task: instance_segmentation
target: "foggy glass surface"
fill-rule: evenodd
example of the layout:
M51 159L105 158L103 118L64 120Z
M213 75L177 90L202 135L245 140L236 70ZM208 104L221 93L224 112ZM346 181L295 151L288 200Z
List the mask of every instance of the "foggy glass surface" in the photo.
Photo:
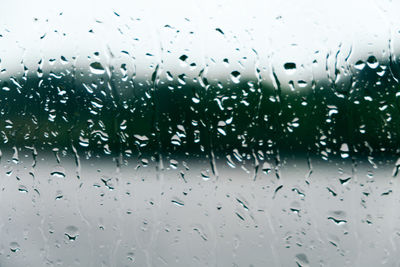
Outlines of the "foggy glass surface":
M399 195L400 141L399 91L400 67L400 5L394 1L341 1L318 3L310 0L281 2L199 1L153 3L149 1L51 2L6 1L8 7L0 11L0 210L0 266L382 266L399 266L400 226Z

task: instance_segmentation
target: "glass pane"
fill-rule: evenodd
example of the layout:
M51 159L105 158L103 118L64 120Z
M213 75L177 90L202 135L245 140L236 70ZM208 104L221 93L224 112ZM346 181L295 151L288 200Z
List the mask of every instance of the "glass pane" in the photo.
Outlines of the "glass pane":
M158 3L147 1L68 1L44 1L8 1L0 13L0 229L0 266L381 266L399 266L400 224L398 181L400 145L399 86L400 70L400 7L397 1L279 1L166 1Z

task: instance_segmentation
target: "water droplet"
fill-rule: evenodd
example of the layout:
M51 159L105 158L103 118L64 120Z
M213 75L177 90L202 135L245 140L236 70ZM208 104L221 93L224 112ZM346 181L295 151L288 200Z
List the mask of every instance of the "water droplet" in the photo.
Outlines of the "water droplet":
M228 166L232 167L230 168L235 168L236 166L231 157L231 155L227 155L226 157Z
M224 58L223 61L224 64L227 68L229 65L229 59L228 58Z
M70 225L72 226L67 226L65 230L65 235L68 239L70 241L75 241L79 235L79 230L76 226Z
M346 185L351 179L352 178L347 176L343 178L339 178L339 180L342 185Z
M79 139L79 145L83 147L88 147L89 145L89 139L87 138L82 137L84 136L80 136Z
M24 193L28 193L28 190L26 186L22 185L20 185L18 189L18 191Z
M341 153L341 157L344 158L350 157L349 156L349 148L347 144L345 143L343 143L340 148Z
M366 65L364 61L360 60L356 62L354 66L357 70L363 70L365 66Z
M54 167L52 172L50 173L53 177L60 178L65 178L66 174L65 176L65 169L61 166L57 166L55 167Z
M303 80L299 80L298 82L298 86L301 88L307 87L307 82Z
M55 199L58 200L62 199L63 198L63 194L61 190L59 190L56 192L56 196Z
M143 135L141 135L135 134L134 136L136 139L135 143L141 147L145 147L148 143L149 139L147 136Z
M61 63L63 64L67 64L68 62L68 60L63 56L59 57L61 58Z
M180 137L176 134L171 138L171 144L178 146L182 145L181 144L181 140Z
M100 62L94 62L90 64L90 70L93 74L100 75L105 73L105 70L103 66Z
M375 56L371 56L367 59L367 63L368 67L370 67L372 69L376 69L379 65L379 63Z
M200 99L195 97L192 98L193 103L198 104L200 101Z
M236 82L236 84L240 82L240 72L236 71L232 71L234 72L231 72L231 79L235 84Z
M342 225L348 222L345 220L338 219L333 217L328 217L327 219L332 221L336 224L338 225Z
M127 259L132 262L135 262L135 256L133 252L129 252L128 254L127 252Z
M11 252L15 252L14 253L20 250L20 245L16 242L11 242L9 245Z
M171 200L171 202L177 206L181 207L184 206L184 202L176 198L176 199Z
M16 164L20 163L19 162L18 150L17 147L13 146L15 147L13 147L14 153L12 157L12 161Z
M112 178L108 178L104 177L102 178L101 179L101 180L107 188L111 191L113 191L115 188L112 182L113 179Z
M184 60L185 62L188 57L187 55L186 55L181 55L179 58L180 60L184 62Z
M209 177L209 172L207 169L206 171L202 171L201 174L201 178L202 176L203 180L209 180L210 176Z
M392 176L395 177L398 175L400 168L400 158L398 158L395 164L395 166L392 173Z
M178 163L179 162L173 159L170 160L170 165L172 169L177 169Z
M217 131L224 136L226 136L226 134L225 130L221 128L217 128Z
M270 173L272 169L271 165L267 162L264 162L262 167L262 171L266 174Z
M224 32L219 28L214 29L221 34L224 35Z
M296 70L296 64L292 62L288 62L284 64L284 68L289 75L294 73Z
M296 262L299 267L305 267L309 266L309 261L306 255L307 254L301 253L300 254L296 254Z

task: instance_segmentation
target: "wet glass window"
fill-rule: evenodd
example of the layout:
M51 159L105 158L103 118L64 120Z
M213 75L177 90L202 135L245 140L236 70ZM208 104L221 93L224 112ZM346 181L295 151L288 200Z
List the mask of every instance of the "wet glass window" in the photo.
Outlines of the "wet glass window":
M400 241L400 194L399 189L400 147L400 4L396 1L247 1L89 1L17 1L4 2L0 15L0 267L50 266L398 266Z

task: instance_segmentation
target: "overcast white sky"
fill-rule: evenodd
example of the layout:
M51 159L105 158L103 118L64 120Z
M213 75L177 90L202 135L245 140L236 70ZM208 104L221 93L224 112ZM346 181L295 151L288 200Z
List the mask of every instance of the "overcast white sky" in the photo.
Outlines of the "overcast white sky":
M254 77L255 66L260 67L265 82L269 82L272 65L283 85L292 80L327 79L326 65L330 69L330 76L334 75L334 66L345 69L360 59L365 60L372 54L382 63L387 63L390 52L400 56L400 17L396 13L400 8L400 1L345 0L333 1L292 0L284 1L200 1L196 0L186 1L53 1L49 0L33 1L20 1L7 2L7 8L0 10L0 67L7 70L0 73L0 79L4 79L23 70L21 58L30 71L35 72L41 58L45 70L63 70L73 63L72 56L77 56L76 64L84 70L89 70L90 63L97 61L107 64L127 64L128 74L136 73L138 77L147 79L154 70L154 66L162 62L164 72L168 70L175 76L184 73L189 77L194 77L207 65L207 76L209 80L229 79L231 71L241 71L241 77ZM297 69L294 73L285 72L283 66L285 62L296 62ZM179 60L180 55L187 55L186 63ZM97 58L92 54L97 51L101 53ZM57 60L52 65L48 60L53 58ZM69 62L60 61L63 55ZM110 60L110 51L116 57ZM229 65L222 61L228 57ZM392 52L388 48L390 39ZM197 65L190 67L191 62Z

